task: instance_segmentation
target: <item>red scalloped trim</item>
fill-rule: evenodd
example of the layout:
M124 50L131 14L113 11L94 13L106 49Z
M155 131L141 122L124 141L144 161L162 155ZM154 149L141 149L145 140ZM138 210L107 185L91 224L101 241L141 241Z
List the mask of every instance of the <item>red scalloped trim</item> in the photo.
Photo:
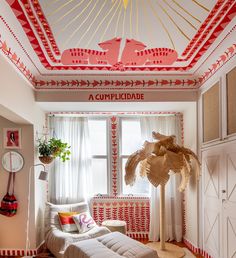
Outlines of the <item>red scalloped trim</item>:
M63 88L70 89L68 88L79 89L87 89L85 90L94 89L106 89L110 90L112 88L117 90L119 89L123 90L124 89L156 89L162 87L170 86L172 88L176 87L197 88L198 84L198 80L192 80L188 79L186 80L182 79L177 79L171 80L161 79L159 80L103 80L93 80L87 81L89 80L50 80L52 81L36 80L35 83L35 87L38 89L42 89L50 87L50 89L59 89Z
M172 80L146 80L148 81L142 80L111 80L99 81L95 80L91 81L79 80L67 80L53 81L55 80L47 81L40 80L40 81L35 80L35 88L40 89L64 89L62 88L71 89L87 89L85 90L94 89L119 90L130 89L134 90L141 89L147 89L152 90L167 86L173 89L177 86L190 89L193 88L197 88L201 86L219 70L219 69L236 55L236 44L231 45L233 46L228 47L226 51L209 67L207 71L202 74L197 80L178 80L180 79ZM234 26L232 30L230 31L234 31L235 26Z
M118 153L119 149L118 138L118 120L116 116L112 116L110 119L110 123L111 123L110 127L111 133L111 141L112 147L111 151L112 153L111 157L112 161L111 169L112 183L112 194L113 196L117 196L118 192L117 180L118 164Z
M38 1L39 0L36 0L32 1L33 6L38 17L50 42L53 50L56 55L60 55L61 54L59 49L57 45L51 29L47 20L44 14Z
M35 79L31 72L24 64L20 59L16 53L8 46L6 42L0 41L0 49L11 61L28 80L34 85L36 89L81 89L79 90L86 89L101 89L112 90L116 89L120 90L129 89L149 89L151 90L163 87L163 88L168 86L171 89L175 89L175 87L187 88L190 89L199 87L218 71L223 65L236 55L236 44L234 44L227 49L208 69L205 73L196 80L182 80L178 79L166 80L133 80L110 80L99 81L95 80L91 81L86 80L64 80L54 81L56 80L46 81L41 80L39 81L35 80ZM15 37L9 26L8 26L0 15L0 18L4 23L13 35ZM235 25L230 31L225 38L236 28ZM23 49L24 50L23 46L17 41ZM114 88L109 88L112 86Z
M206 72L205 71L201 77L199 77L199 86L200 88L203 84L204 83L216 73L219 69L236 55L236 44L234 44L228 48L227 49L214 63L210 66Z
M47 53L52 62L56 63L60 63L60 60L56 59L53 54L46 38L43 31L40 26L35 16L33 10L32 12L31 6L28 0L21 0L23 5L24 5L25 10L29 18L42 42Z
M188 66L192 68L197 62L201 56L205 53L210 46L216 39L222 31L236 15L236 1L233 6L230 8L225 16L221 21L218 26L214 29L210 36L203 46L200 48L199 52L198 52Z
M197 247L191 243L191 242L184 238L183 241L188 248L189 249L196 254L200 254L204 256L202 257L209 258L214 258L205 251L198 247Z
M195 45L190 52L186 58L180 60L185 61L186 61L190 59L194 54L199 47L200 47L203 42L207 37L209 35L209 31L213 31L212 30L215 26L225 14L228 10L228 14L227 12L226 16L216 28L213 32L210 37L205 44L204 44L199 52L203 50L205 50L201 55L204 53L215 40L226 26L232 19L235 15L236 13L236 9L235 11L236 5L234 4L229 10L229 8L232 4L234 1L235 0L231 0L227 1L224 7L213 21L208 27L205 31L201 38L198 39ZM217 6L220 2L220 1L217 4ZM200 57L201 56L197 57L200 58Z
M93 200L92 205L93 217L97 224L101 224L105 220L112 219L117 220L121 220L126 221L127 225L127 235L134 238L138 239L143 238L148 238L150 219L150 204L149 200L142 200L134 199L132 200L124 198L121 200L116 199L110 200L111 199L103 200Z
M19 45L28 58L31 62L35 68L39 73L40 74L41 74L40 72L33 61L30 56L21 43L18 39L15 34L7 23L4 18L0 15L0 20L2 21L9 31Z
M29 41L35 52L38 56L41 62L44 66L47 69L51 69L51 65L48 62L45 56L39 43L37 38L36 38L34 33L29 22L28 21L19 3L17 0L11 1L13 0L7 0L7 1L10 6L16 17L20 23L26 34L29 40Z
M20 249L0 249L0 255L3 256L23 256L25 255L32 256L37 254L37 249L32 249L27 251L27 252L26 254L26 250Z
M4 55L8 57L8 58L17 68L25 77L28 80L33 84L35 78L31 72L23 62L19 56L7 45L6 41L3 42L1 39L1 34L0 36L0 50Z
M202 33L204 32L203 36L205 37L205 33L206 35L210 32L206 30L205 30L207 26L210 27L209 24L209 23L218 10L225 1L226 0L219 0L209 14L205 21L204 21L195 35L188 44L183 53L182 52L182 56L184 56L188 54L188 53L191 49L199 40ZM214 23L214 25L215 25L217 21L216 20L216 19L212 21L211 26L212 28ZM233 2L233 0L232 0L226 2ZM219 17L221 18L223 16ZM222 13L220 14L223 15ZM198 46L199 48L199 43ZM186 59L181 59L184 60Z

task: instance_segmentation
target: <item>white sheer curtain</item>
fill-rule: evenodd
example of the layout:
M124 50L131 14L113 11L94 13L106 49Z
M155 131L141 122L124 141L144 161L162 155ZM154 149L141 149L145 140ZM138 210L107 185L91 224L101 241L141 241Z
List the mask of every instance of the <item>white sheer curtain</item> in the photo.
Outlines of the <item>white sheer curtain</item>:
M73 203L82 201L89 197L92 188L91 171L91 157L89 136L88 123L88 119L83 117L50 117L50 128L54 130L53 136L67 143L71 146L71 153L70 160L64 163L57 158L54 161L50 171L49 186L49 191L50 201L57 204Z
M167 184L165 189L166 189L165 203L166 207L166 240L172 240L181 241L182 239L182 196L178 189L179 184L181 179L179 174L171 175L170 179ZM178 145L181 144L181 120L179 115L172 115L170 116L142 117L140 120L142 137L145 140L153 141L152 136L152 130L166 135L176 135ZM150 212L150 222L149 241L158 241L160 236L160 225L159 202L159 187L155 187L150 184L151 189Z

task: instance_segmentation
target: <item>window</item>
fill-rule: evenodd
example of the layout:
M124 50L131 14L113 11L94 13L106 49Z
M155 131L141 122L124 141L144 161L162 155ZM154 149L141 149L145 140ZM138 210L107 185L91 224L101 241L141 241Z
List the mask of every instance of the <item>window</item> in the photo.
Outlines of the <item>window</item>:
M149 193L149 183L146 177L144 178L140 177L139 173L137 173L136 181L134 185L132 186L127 186L125 183L124 177L125 173L125 165L127 161L129 155L141 148L143 143L141 135L140 120L137 118L120 118L121 122L120 133L121 134L120 141L120 157L122 173L121 172L122 178L121 182L122 184L122 193L125 195L130 194L134 195L147 194Z
M112 135L109 134L108 125L109 118L103 117L105 118L89 118L89 132L92 145L91 147L92 153L93 190L94 195L100 194L105 195L110 193L109 185L112 185L112 178L110 182L110 180L112 171L110 162L112 162L111 153L109 150L111 150ZM120 127L116 129L120 131L118 132L119 150L119 161L118 174L120 177L118 180L118 185L120 185L120 191L118 194L128 195L130 194L135 195L139 195L148 194L149 190L149 184L147 178L142 178L137 174L136 183L132 186L126 186L124 179L125 171L125 166L128 156L142 147L143 141L142 143L141 133L140 122L139 118L124 117L120 117L119 120Z
M106 118L97 119L93 118L94 119L89 119L88 123L89 127L89 131L91 139L92 146L91 147L92 157L93 187L93 192L95 195L98 194L108 194L108 159L107 140L108 136L107 129L107 122Z

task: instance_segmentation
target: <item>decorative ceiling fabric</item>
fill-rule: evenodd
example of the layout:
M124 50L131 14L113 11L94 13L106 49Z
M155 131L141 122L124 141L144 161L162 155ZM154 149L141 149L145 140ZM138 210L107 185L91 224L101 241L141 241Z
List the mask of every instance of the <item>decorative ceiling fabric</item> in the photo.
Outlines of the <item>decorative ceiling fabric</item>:
M98 89L124 87L124 82L126 87L132 88L132 79L137 87L143 87L138 81L144 76L149 76L150 80L145 80L143 84L147 87L158 88L196 88L212 73L235 54L236 45L229 45L216 55L215 51L221 49L224 39L233 36L236 27L230 24L236 14L236 0L211 0L207 1L197 0L106 0L54 0L50 1L42 0L2 0L0 4L1 13L0 18L1 33L0 38L0 48L2 53L7 56L23 75L38 89L79 89L94 88ZM209 63L205 73L196 72L201 64L205 64L209 56L215 57L215 63ZM105 80L103 76L92 81L90 77L81 80L81 75L114 76L111 80ZM132 78L122 81L115 76L125 76ZM228 25L227 33L222 34ZM159 80L155 79L158 74Z

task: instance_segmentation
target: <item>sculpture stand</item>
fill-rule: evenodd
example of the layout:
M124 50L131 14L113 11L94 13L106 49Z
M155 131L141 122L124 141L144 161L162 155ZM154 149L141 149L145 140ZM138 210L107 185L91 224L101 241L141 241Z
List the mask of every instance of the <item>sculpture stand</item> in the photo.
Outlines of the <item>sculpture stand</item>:
M167 243L165 243L165 184L161 184L160 187L160 242L157 243L157 242L148 243L147 245L152 248L156 250L158 254L158 257L163 258L180 258L184 257L185 253L183 249L173 244Z

